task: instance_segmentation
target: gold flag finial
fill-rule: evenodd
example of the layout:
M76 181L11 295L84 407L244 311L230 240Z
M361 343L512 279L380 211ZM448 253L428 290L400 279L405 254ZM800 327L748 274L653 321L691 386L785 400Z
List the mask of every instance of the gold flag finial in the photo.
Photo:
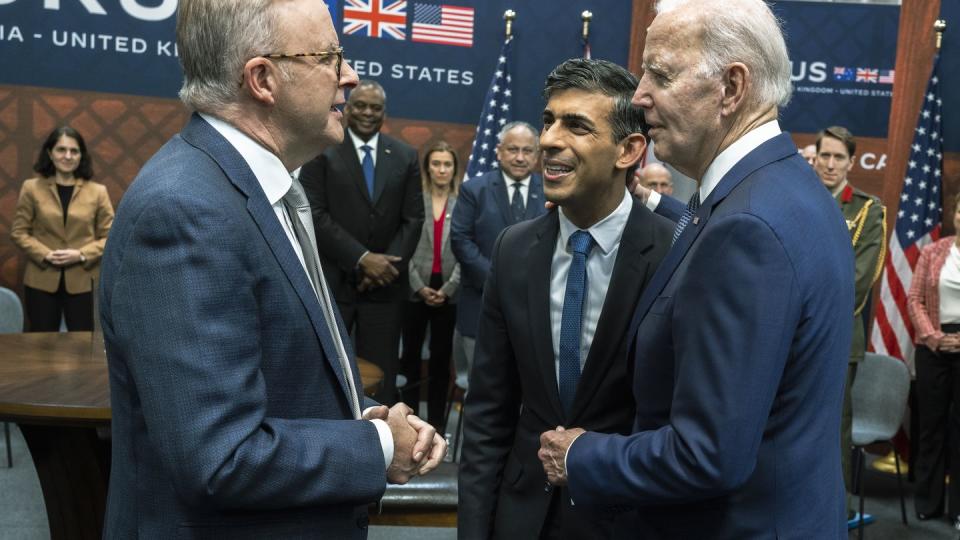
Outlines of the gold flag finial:
M516 17L516 13L513 9L509 9L504 12L503 18L506 22L506 36L509 37L512 35L512 24Z
M582 33L582 39L587 40L589 36L589 26L593 16L592 12L588 10L584 10L581 14L581 18L583 22Z
M938 51L941 47L943 34L946 28L946 21L943 19L937 19L934 24L934 28L936 32L936 47Z

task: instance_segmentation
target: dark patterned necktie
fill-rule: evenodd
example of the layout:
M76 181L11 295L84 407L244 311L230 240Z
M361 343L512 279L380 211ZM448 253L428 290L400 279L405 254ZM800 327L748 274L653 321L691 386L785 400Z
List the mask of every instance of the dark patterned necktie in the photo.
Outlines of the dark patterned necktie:
M520 222L524 219L525 207L521 191L522 183L520 182L515 182L511 185L514 189L511 202L511 211L514 223Z
M687 206L680 219L677 223L673 235L672 243L675 243L685 228L689 223L698 210L700 203L700 195L698 189L689 201Z
M559 346L559 370L558 385L561 403L564 409L565 415L569 419L577 385L581 373L580 358L583 308L587 282L586 260L595 243L589 232L578 230L571 235L567 242L573 254L567 278L562 313Z
M373 148L367 144L360 147L364 152L362 163L362 168L368 192L372 200L374 193L374 164L372 154Z

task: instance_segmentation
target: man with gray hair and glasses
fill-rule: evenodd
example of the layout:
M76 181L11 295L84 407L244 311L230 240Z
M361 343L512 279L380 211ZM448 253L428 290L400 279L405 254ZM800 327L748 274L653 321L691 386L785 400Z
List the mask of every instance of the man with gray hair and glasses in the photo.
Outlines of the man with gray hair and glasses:
M483 290L490 268L490 260L494 242L504 228L515 223L533 218L545 213L542 177L532 171L539 159L538 132L529 123L517 121L505 124L498 137L499 141L496 150L498 166L484 175L469 179L461 186L457 204L453 212L450 232L451 248L461 267L461 289L457 307L456 342L461 342L468 366L472 364Z
M657 158L697 181L699 189L685 208L670 208L677 221L672 247L640 299L634 317L638 327L630 342L636 415L631 435L613 435L587 431L571 425L542 434L540 456L550 483L568 486L574 504L614 511L618 537L640 538L781 539L845 539L847 535L843 480L838 453L841 403L852 329L854 266L847 227L836 205L777 121L778 111L791 97L790 68L785 42L775 15L762 0L676 0L659 2L643 49L643 74L632 101L643 109Z
M309 0L183 0L177 15L177 44L185 78L180 98L195 112L187 125L149 160L122 199L103 261L100 301L111 388L112 420L112 461L104 538L366 538L367 506L380 498L388 481L402 483L437 466L445 451L445 441L401 403L390 410L365 398L352 348L320 268L309 207L299 182L290 174L325 147L342 141L341 112L345 89L357 84L356 72L346 63L325 4Z

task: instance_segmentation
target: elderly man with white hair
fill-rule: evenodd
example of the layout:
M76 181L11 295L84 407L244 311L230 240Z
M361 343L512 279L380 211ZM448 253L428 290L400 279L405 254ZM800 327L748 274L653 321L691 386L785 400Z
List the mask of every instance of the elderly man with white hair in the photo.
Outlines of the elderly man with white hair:
M633 390L637 408L632 435L600 434L568 426L542 434L540 456L552 484L568 484L573 503L615 512L619 537L641 538L784 539L846 539L844 491L838 447L843 384L852 329L854 266L846 226L838 209L777 121L778 111L790 98L790 68L784 39L774 14L762 0L677 0L658 3L658 14L648 31L643 56L644 72L633 101L644 110L657 157L698 182L698 189L685 209L672 207L671 198L662 197L658 211L676 216L675 242L638 303L630 352L635 363Z

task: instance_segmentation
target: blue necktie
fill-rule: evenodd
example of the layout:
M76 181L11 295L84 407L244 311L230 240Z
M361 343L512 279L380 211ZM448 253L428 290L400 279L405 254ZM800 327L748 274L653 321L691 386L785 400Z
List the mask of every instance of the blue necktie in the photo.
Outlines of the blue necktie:
M517 223L524 220L525 207L521 191L522 183L520 182L514 182L512 186L514 189L511 202L511 211L514 223Z
M364 145L360 147L364 152L362 163L362 167L368 192L371 198L373 198L374 190L374 166L372 154L373 148L368 145Z
M672 244L676 242L680 235L696 213L700 205L700 198L699 191L698 189L690 199L686 208L677 224L673 234Z
M584 299L587 283L586 259L594 244L592 236L586 231L578 230L572 234L568 240L568 244L573 253L573 258L568 273L562 313L559 346L559 378L558 382L560 399L565 415L569 418L580 373L580 350Z

